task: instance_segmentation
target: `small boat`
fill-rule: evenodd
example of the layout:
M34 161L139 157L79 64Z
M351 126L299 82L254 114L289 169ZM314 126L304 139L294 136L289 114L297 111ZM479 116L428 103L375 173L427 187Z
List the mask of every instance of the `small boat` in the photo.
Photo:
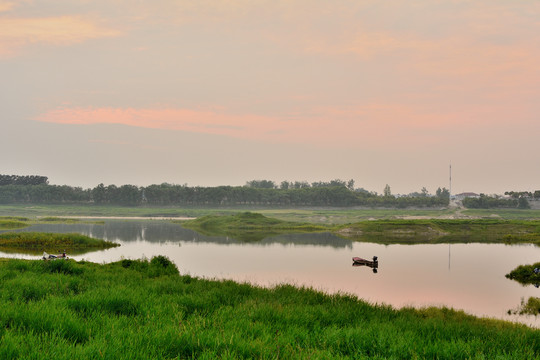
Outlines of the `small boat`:
M378 259L376 255L375 257L374 255L373 260L369 260L358 257L354 257L352 258L353 262L353 264L364 265L373 265L378 264Z
M45 252L43 252L42 260L50 260L63 259L67 259L67 257L64 249L64 251L62 254L56 255L49 254Z
M354 257L352 258L353 262L352 266L367 266L371 268L372 268L374 273L377 273L378 264L378 260L377 256L373 256L373 260L369 260L362 258L358 257Z

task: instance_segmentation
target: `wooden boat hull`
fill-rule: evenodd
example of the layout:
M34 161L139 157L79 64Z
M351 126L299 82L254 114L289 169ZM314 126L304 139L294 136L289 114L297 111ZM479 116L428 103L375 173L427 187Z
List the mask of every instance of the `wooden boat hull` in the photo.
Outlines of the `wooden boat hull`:
M353 262L353 266L368 266L374 268L378 267L378 261L376 257L374 257L374 260L369 260L362 258L358 257L354 257L352 258Z

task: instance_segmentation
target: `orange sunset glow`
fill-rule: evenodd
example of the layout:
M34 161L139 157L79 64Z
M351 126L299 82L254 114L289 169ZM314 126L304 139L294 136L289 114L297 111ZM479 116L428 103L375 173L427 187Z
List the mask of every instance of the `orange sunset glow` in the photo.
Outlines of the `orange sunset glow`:
M448 186L448 165L453 163L455 190L500 194L508 190L536 190L540 181L538 163L540 124L540 3L535 1L378 1L237 1L193 2L189 1L81 2L58 0L49 5L38 1L0 1L0 66L3 81L1 103L4 164L6 173L46 173L52 182L88 186L105 183L145 185L164 182L200 185L241 185L251 179L314 181L353 178L358 186L379 192L389 183L396 194ZM179 159L180 166L170 167L170 158ZM76 171L63 167L70 162ZM12 148L25 148L15 155ZM84 167L74 160L84 158Z

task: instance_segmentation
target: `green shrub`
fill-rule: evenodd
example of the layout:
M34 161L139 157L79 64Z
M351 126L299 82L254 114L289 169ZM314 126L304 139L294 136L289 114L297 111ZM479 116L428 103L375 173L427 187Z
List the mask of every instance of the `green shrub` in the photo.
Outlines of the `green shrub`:
M509 279L517 281L522 284L540 284L540 272L535 272L534 270L535 268L540 269L540 262L530 265L520 265L509 273L504 276Z

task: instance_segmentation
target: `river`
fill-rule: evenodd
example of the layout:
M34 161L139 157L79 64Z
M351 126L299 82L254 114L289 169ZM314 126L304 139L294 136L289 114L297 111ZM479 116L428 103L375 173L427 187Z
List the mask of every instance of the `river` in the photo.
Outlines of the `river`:
M532 245L471 244L387 245L349 241L328 233L281 235L250 243L240 242L232 238L204 236L167 221L130 221L108 220L103 224L44 224L34 225L21 231L58 232L74 232L119 243L120 247L73 256L75 260L85 260L100 263L164 255L176 263L181 273L213 279L227 279L267 286L285 283L311 287L331 293L339 292L353 294L373 304L388 304L398 308L405 306L423 307L432 305L449 307L479 316L495 318L524 323L539 328L540 320L534 316L509 315L507 310L518 308L522 299L526 300L531 296L540 297L540 289L533 286L524 286L504 276L519 265L537 262L540 258L540 247ZM379 266L376 273L367 266L352 267L352 256L368 258L379 256ZM30 255L0 253L0 257L37 258Z

